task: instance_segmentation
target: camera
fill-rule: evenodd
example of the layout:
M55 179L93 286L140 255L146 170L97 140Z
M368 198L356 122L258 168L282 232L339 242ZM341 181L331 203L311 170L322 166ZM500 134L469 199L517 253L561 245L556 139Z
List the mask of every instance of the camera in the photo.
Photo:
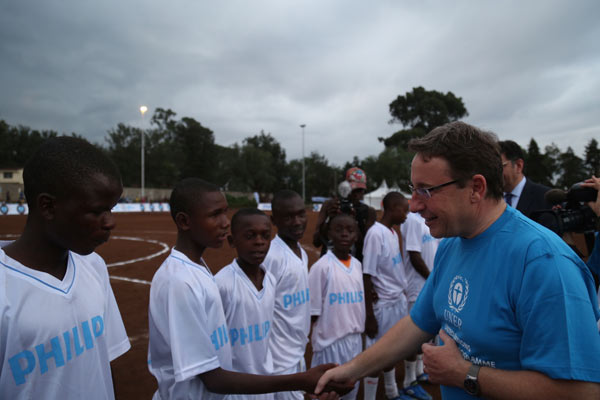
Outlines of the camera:
M341 212L347 214L352 214L354 207L352 203L349 199L349 196L352 191L351 185L348 181L344 181L339 184L338 188L338 192L340 195L340 203L339 207Z
M559 189L551 189L545 195L545 201L554 206L561 206L548 210L542 210L536 211L531 214L532 219L550 229L561 236L567 232L584 233L592 233L598 229L598 217L590 207L584 203L595 201L598 195L598 191L593 188L587 187L582 187L580 183L576 183L566 192Z

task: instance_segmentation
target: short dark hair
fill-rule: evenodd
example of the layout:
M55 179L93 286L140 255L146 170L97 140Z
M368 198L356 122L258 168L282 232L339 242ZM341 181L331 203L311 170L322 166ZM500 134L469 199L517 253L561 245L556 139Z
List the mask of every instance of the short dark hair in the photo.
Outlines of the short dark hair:
M386 194L383 199L382 202L383 207L384 211L390 209L392 206L398 202L402 203L406 201L407 200L404 195L399 192L395 191L391 191Z
M349 213L340 212L336 214L335 214L329 218L328 222L327 223L327 231L330 228L334 220L339 219L337 218L347 217L351 219L358 225L358 223L354 215Z
M57 196L64 196L76 188L86 185L92 176L96 174L101 174L120 183L121 177L117 167L114 163L102 150L83 139L69 136L47 138L33 154L26 163L23 171L24 191L29 209L35 209L37 195L47 193Z
M467 181L471 179L475 174L480 174L485 177L487 184L487 191L486 196L496 199L502 198L503 189L502 164L498 142L495 134L481 130L474 126L461 122L452 122L436 128L421 138L412 139L409 143L409 150L416 152L425 158L439 157L447 160L450 167L450 175L457 180L458 187L464 187Z
M500 150L501 154L504 154L505 158L513 162L519 159L525 160L523 149L515 142L511 140L499 141Z
M231 220L231 230L232 234L238 229L240 222L244 217L257 215L264 216L270 222L270 220L266 214L262 211L256 208L242 208L236 212L233 216Z
M196 204L203 194L208 193L220 192L220 188L216 185L199 178L191 177L182 180L176 184L171 194L169 202L171 215L174 221L179 212L190 214L194 205Z
M302 198L299 194L292 190L284 189L276 192L273 197L271 203L271 210L273 214L277 213L280 209L283 202L291 199L298 198Z

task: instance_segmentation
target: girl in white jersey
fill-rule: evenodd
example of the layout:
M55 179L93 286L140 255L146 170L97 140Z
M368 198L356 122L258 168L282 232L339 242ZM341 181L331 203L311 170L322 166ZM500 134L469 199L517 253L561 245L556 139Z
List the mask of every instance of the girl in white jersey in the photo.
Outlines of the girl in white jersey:
M349 254L357 236L357 223L353 216L346 214L338 214L330 220L328 228L328 236L334 246L310 268L309 275L310 301L313 326L311 341L314 353L311 366L332 362L342 364L350 360L362 351L362 341L361 334L364 330L365 320L365 313L364 290L361 263ZM354 389L342 398L346 399L355 399L358 391L358 382Z

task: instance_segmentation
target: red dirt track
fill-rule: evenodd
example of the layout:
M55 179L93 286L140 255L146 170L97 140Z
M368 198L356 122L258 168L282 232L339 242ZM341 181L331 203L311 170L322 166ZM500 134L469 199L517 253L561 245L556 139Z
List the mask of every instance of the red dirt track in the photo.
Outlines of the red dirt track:
M157 387L154 377L149 373L147 364L148 328L148 305L150 288L149 283L158 267L167 256L168 252L158 256L128 264L109 267L109 274L114 278L110 281L133 348L112 363L117 399L150 399ZM121 239L117 237L127 237L145 239L165 243L170 249L176 242L176 229L169 213L115 213L117 225L109 241L96 250L105 260L108 265L149 256L163 250L163 246L159 243ZM205 253L204 257L214 273L231 262L236 253L226 243L221 249L208 249ZM26 216L0 216L0 240L14 239L20 234L25 223ZM302 243L309 257L309 266L318 259L318 251L310 244L316 221L317 213L308 211L309 221L306 233ZM423 386L438 399L440 390L435 384ZM402 383L403 370L401 364L397 367L398 383ZM137 282L124 280L119 278L133 279ZM384 398L381 392L378 398Z

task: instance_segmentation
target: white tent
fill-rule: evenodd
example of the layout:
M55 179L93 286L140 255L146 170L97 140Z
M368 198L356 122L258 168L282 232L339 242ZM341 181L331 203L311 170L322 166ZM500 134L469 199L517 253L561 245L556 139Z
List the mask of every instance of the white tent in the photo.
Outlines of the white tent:
M383 199L387 193L394 191L401 192L408 200L412 195L402 192L396 183L391 187L392 188L388 187L387 183L384 179L379 187L375 190L369 193L365 194L363 202L377 210L382 210L382 203Z

